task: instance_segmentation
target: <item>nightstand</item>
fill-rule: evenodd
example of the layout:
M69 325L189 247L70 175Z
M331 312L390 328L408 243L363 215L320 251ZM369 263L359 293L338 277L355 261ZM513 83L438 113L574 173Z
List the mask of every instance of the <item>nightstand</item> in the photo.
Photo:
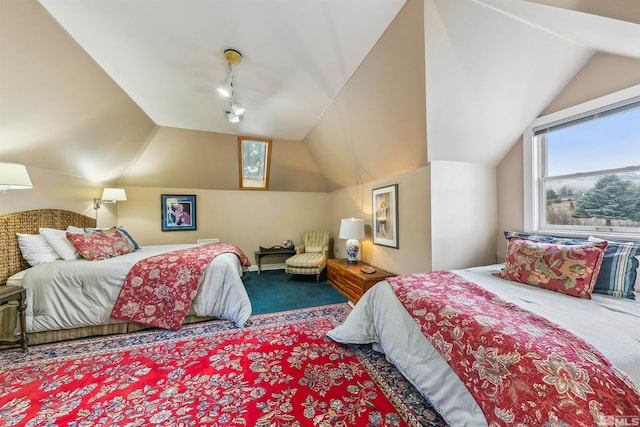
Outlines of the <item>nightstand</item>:
M351 301L356 303L369 288L388 277L395 276L395 274L381 269L361 261L355 264L349 264L346 259L329 259L327 262L327 281L330 284ZM360 270L364 267L373 267L376 271L373 273L366 273Z
M28 339L26 333L26 321L25 317L26 303L26 290L20 286L4 285L6 286L0 286L0 304L1 304L11 301L18 301L18 308L17 308L19 317L21 334L19 339L14 341L0 341L0 345L20 345L23 351L27 352Z

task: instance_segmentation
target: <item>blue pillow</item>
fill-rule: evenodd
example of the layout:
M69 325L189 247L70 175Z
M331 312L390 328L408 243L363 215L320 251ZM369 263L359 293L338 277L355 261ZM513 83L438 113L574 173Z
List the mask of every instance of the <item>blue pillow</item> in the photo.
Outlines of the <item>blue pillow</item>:
M608 243L604 253L603 259L597 279L592 292L620 298L635 299L634 289L639 262L636 256L640 256L640 243L627 242L607 241ZM583 244L602 240L597 238L581 239L557 236L539 235L508 231L504 231L505 237L515 236L537 241L560 244L566 244L570 245Z
M612 296L620 298L635 299L634 289L639 263L637 257L640 253L640 244L631 242L626 242L608 241L608 245L605 251L601 267L593 292ZM590 238L590 242L597 240Z

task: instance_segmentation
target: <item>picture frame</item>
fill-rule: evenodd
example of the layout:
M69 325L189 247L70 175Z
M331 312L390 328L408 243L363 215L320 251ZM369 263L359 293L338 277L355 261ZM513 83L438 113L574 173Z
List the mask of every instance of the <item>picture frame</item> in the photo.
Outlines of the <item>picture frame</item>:
M162 231L172 231L197 230L196 213L196 195L187 195L161 194L161 209Z
M373 243L379 245L395 248L399 248L398 229L398 184L394 184L378 188L372 190L372 227Z

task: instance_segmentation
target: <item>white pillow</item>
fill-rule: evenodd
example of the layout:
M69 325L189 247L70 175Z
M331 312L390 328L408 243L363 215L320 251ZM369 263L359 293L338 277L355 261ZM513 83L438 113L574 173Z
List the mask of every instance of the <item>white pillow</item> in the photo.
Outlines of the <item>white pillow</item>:
M61 259L59 255L54 250L45 240L42 235L37 235L16 233L18 240L18 244L24 259L32 266L44 263L52 262Z
M85 233L85 229L80 227L72 226L68 226L66 230L67 231L73 233Z
M81 257L75 248L67 238L65 230L61 230L48 228L40 228L39 230L41 235L43 236L45 240L63 260L73 260Z

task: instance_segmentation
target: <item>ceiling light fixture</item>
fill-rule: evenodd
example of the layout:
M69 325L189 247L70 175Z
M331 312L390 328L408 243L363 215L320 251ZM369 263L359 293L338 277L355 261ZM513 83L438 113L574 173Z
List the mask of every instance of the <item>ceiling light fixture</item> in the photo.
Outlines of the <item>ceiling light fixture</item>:
M224 56L228 64L228 70L227 75L224 81L219 82L216 88L221 95L229 100L229 107L225 112L227 120L231 123L237 123L241 121L246 110L246 108L238 101L234 79L233 65L236 65L240 63L242 59L242 54L238 51L234 49L226 49L224 52Z

